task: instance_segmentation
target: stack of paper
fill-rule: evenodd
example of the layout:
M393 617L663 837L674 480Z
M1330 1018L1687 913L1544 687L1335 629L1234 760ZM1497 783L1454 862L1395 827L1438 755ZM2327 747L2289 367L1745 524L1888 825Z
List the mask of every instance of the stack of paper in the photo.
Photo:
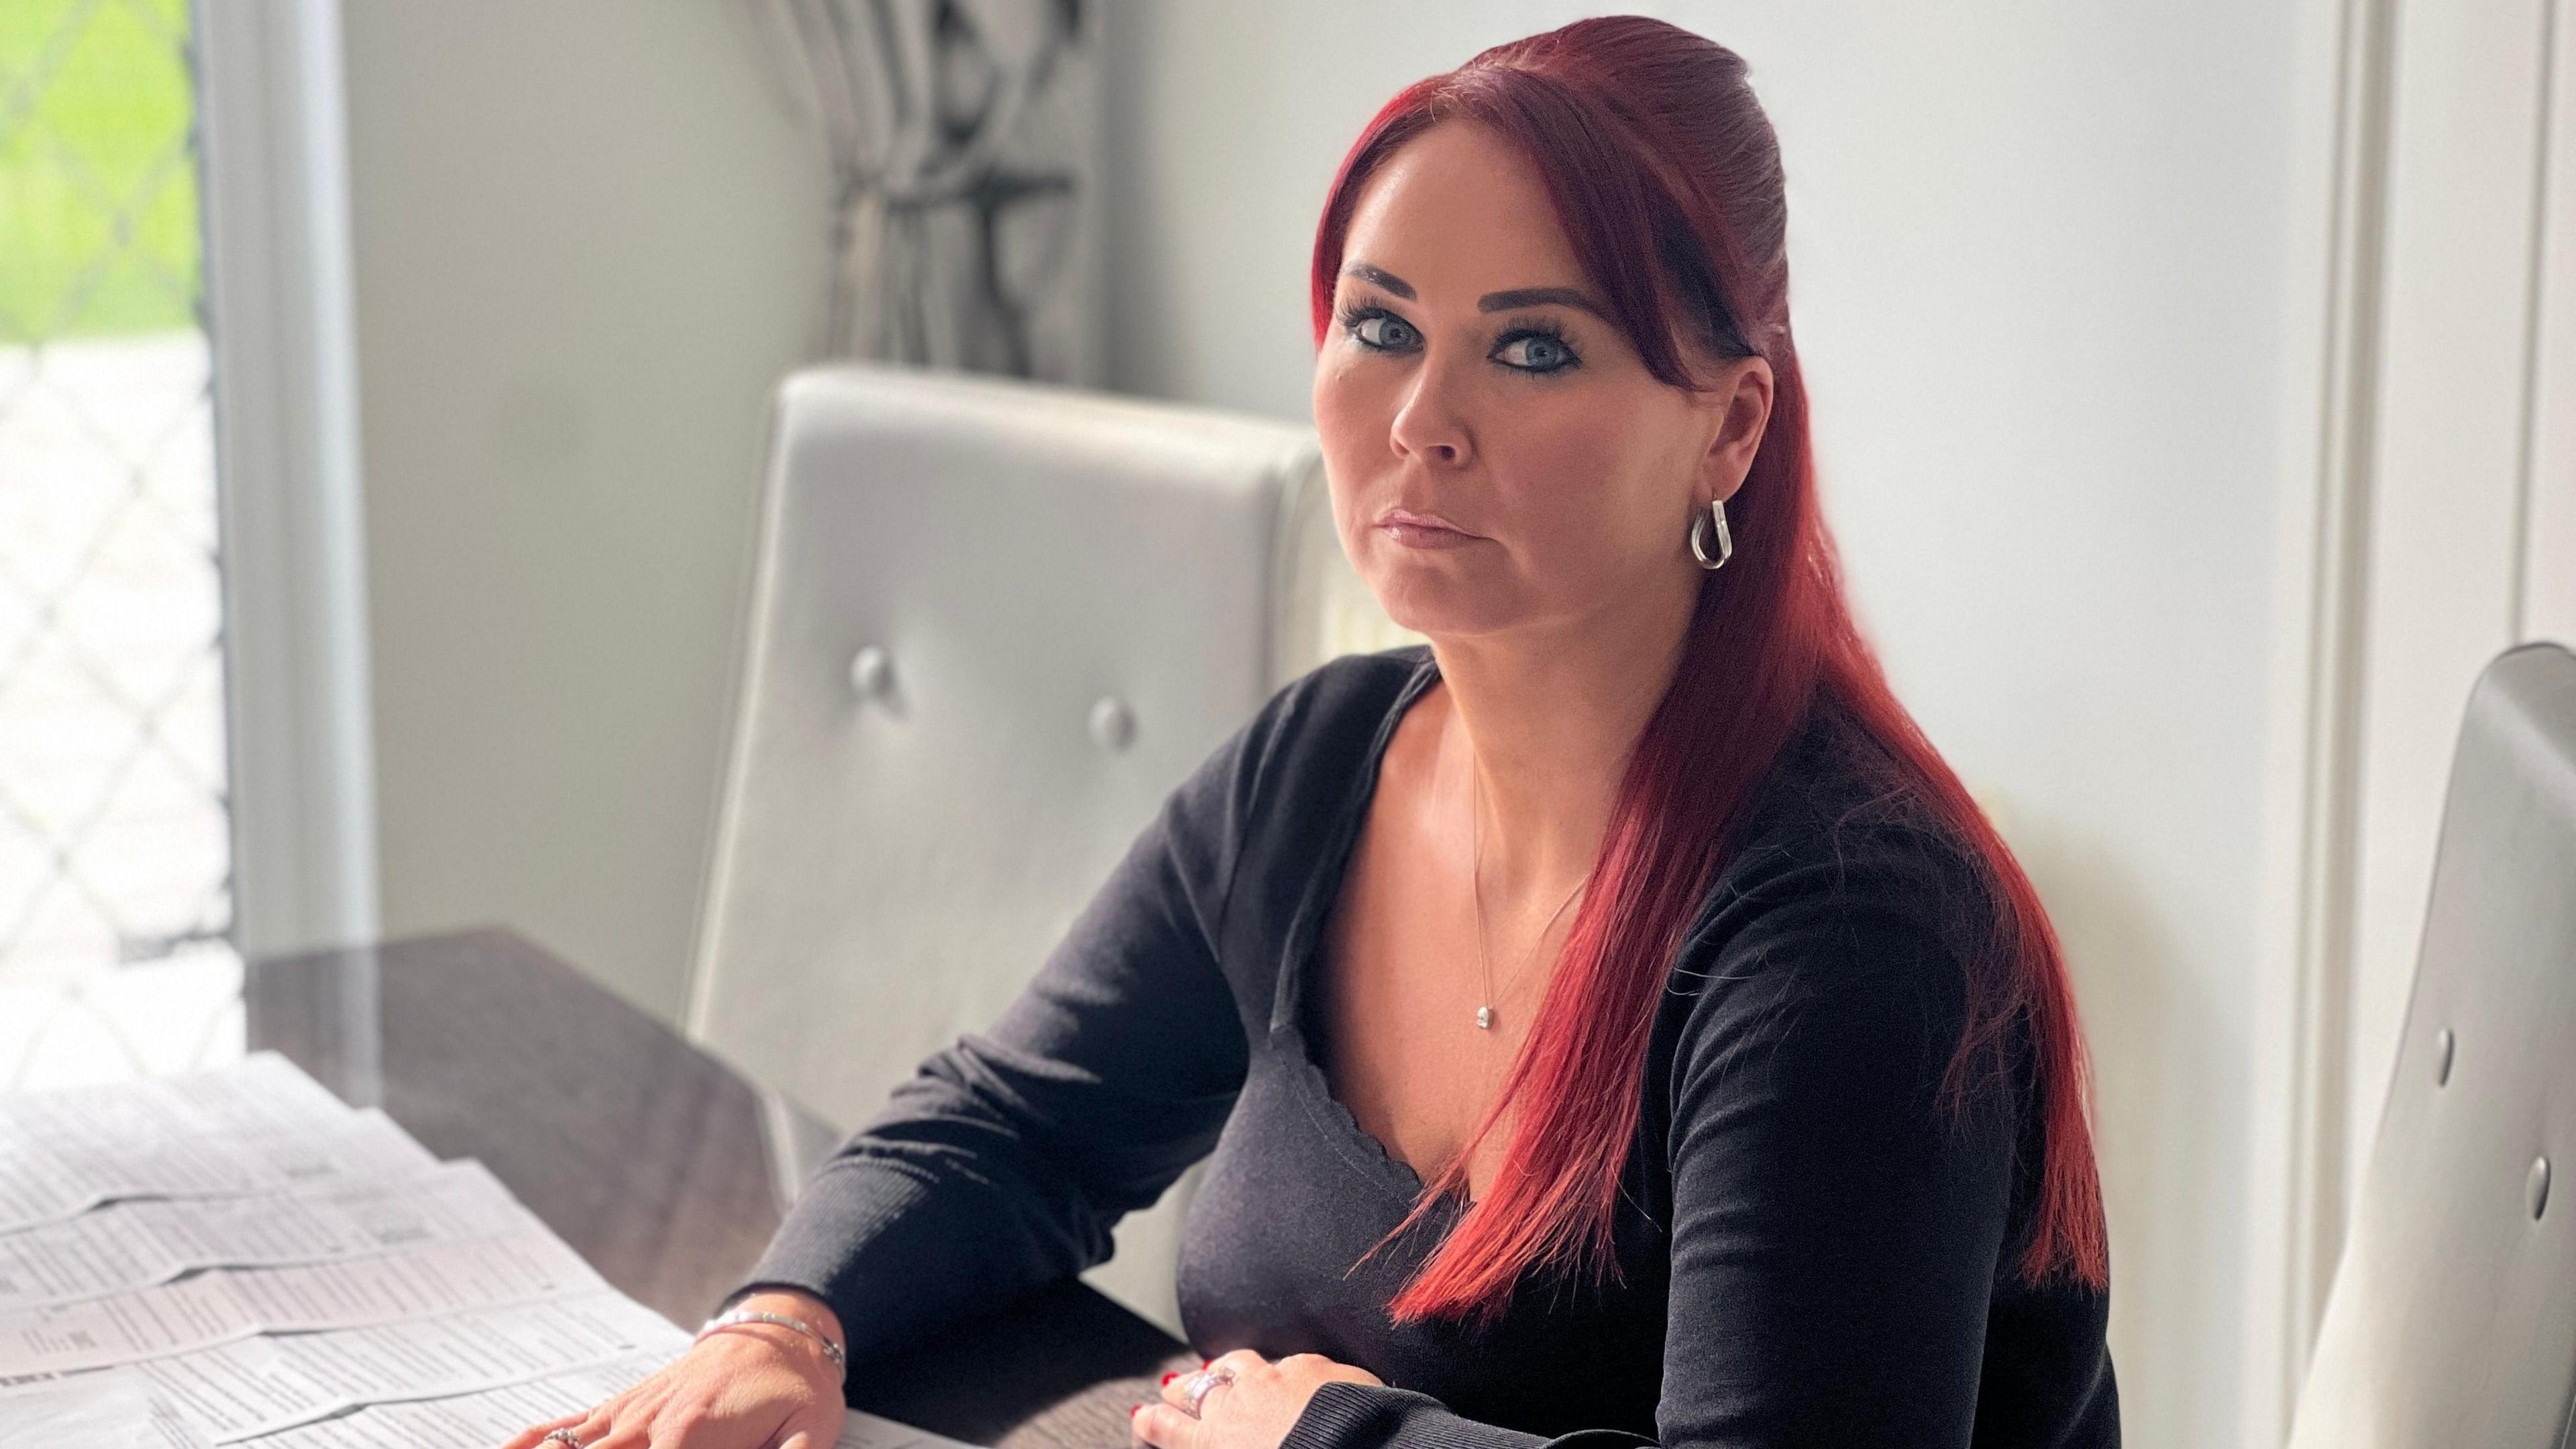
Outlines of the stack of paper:
M0 1443L64 1449L381 1449L497 1445L526 1425L593 1405L648 1375L688 1346L689 1334L611 1287L476 1162L441 1163L382 1113L353 1111L283 1058L267 1053L194 1077L0 1097ZM853 1410L836 1449L941 1449L956 1441Z

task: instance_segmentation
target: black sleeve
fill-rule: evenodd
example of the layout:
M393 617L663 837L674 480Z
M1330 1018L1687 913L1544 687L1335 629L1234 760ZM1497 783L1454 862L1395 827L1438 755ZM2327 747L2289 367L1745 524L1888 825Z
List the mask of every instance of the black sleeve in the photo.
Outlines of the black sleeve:
M1877 880L1829 863L1781 870L1721 912L1709 952L1688 956L1674 982L1698 989L1671 1063L1672 1268L1658 1434L1661 1444L1706 1449L1968 1445L1973 1429L1987 1312L2011 1202L2010 1094L1987 1092L1964 1118L1943 1114L1936 1095L1964 1016L1964 976L1936 932L1918 880ZM1458 1416L1429 1395L1335 1382L1322 1387L1288 1438L1285 1449L1522 1449L1540 1443L1587 1449L1649 1442L1623 1430L1589 1429L1547 1440Z
M932 1055L806 1185L740 1292L766 1287L796 1287L828 1301L844 1323L852 1362L904 1346L945 1323L998 1308L1111 1256L1111 1228L1125 1213L1150 1206L1189 1165L1211 1151L1246 1076L1249 1043L1214 948L1263 757L1290 687L1218 749L1172 794L997 1024Z

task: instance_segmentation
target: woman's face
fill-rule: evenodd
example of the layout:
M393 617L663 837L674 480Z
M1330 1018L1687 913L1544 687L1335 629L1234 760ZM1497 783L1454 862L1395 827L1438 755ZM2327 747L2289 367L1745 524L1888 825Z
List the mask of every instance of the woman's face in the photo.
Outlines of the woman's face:
M1695 393L1657 381L1593 295L1536 172L1484 126L1452 120L1401 146L1365 184L1346 237L1332 320L1318 355L1312 396L1340 539L1355 567L1396 624L1436 638L1555 624L1612 627L1689 605L1700 575L1686 544L1693 512L1740 485L1768 411L1770 371L1758 358L1729 362L1713 392Z

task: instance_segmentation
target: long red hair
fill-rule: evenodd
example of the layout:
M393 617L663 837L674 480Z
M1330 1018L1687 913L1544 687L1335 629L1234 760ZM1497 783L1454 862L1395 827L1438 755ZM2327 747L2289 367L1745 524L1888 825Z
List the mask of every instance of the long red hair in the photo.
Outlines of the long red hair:
M1774 373L1773 411L1746 480L1727 505L1738 546L1728 567L1704 576L1677 672L1628 762L1593 876L1527 1040L1479 1129L1382 1247L1465 1181L1465 1162L1516 1103L1519 1110L1498 1176L1389 1305L1394 1320L1497 1316L1525 1269L1569 1266L1616 1274L1609 1243L1621 1177L1639 1120L1649 1028L1678 948L1726 857L1730 826L1820 696L1875 743L1886 793L1965 845L1989 917L1965 958L1966 1022L1943 1079L1944 1104L1963 1113L1976 1086L2004 1079L2016 1022L2022 1027L2043 1144L2036 1215L2017 1269L2032 1284L2062 1273L2099 1288L2108 1284L2105 1230L2088 1120L2086 1055L2058 942L2033 887L1987 819L1897 699L1851 614L1816 492L1807 402L1787 315L1786 208L1777 141L1735 52L1663 21L1610 16L1504 44L1400 92L1373 118L1345 159L1329 193L1312 256L1312 311L1317 346L1326 338L1347 229L1366 181L1405 142L1446 119L1487 125L1534 164L1589 278L1653 375L1672 386L1701 385L1700 360L1761 355Z

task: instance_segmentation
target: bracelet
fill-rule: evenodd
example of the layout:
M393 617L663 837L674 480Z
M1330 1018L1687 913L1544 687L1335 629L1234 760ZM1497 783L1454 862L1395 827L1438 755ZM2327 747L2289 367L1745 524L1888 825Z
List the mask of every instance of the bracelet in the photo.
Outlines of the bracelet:
M828 1360L833 1363L846 1383L848 1372L847 1356L843 1347L809 1324L791 1317L752 1309L733 1309L711 1318L702 1325L692 1342L702 1340L710 1334L729 1327L750 1324L769 1324L786 1328L808 1337L818 1343Z

